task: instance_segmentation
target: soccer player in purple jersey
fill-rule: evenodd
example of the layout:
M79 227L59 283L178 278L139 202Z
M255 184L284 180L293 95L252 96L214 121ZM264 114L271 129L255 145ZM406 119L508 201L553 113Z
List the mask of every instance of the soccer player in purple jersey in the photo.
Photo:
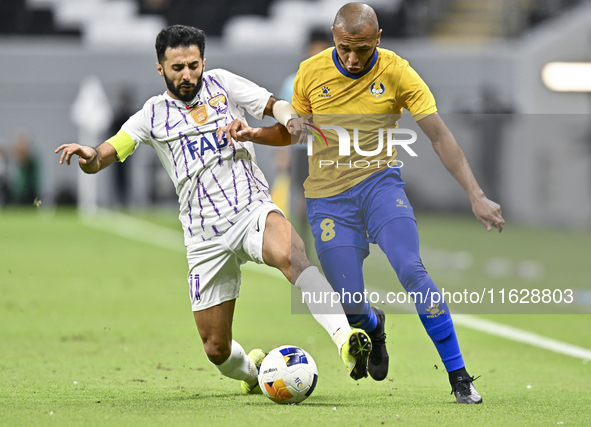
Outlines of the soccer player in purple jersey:
M194 318L208 358L223 375L242 381L242 392L247 393L258 391L258 368L266 353L257 348L246 355L242 347L232 339L232 321L241 281L240 265L247 261L267 264L280 270L289 281L304 292L332 292L331 286L306 257L303 242L269 196L268 185L256 162L253 145L250 141L230 143L220 130L236 119L244 120L246 112L259 119L266 115L273 115L279 122L271 130L284 129L278 134L289 142L290 136L284 125L296 134L300 132L297 123L291 124L291 117L295 112L289 103L277 100L266 90L243 78L221 69L204 71L205 35L200 29L175 24L161 31L156 39L157 71L164 79L167 91L148 100L142 109L132 116L115 136L95 148L76 144L66 144L57 148L56 153L61 152L60 162L69 164L72 156L77 154L79 165L85 173L96 173L116 161L124 161L142 143L154 149L175 186L180 206L179 218L183 226L189 269L188 280ZM352 379L367 377L367 361L372 342L364 331L350 328L341 305L325 306L310 300L308 306L316 319L332 337Z

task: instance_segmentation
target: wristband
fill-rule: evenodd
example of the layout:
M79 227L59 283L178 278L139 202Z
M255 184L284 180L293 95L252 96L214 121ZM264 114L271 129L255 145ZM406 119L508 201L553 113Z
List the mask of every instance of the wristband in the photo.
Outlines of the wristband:
M291 104L286 101L282 100L277 100L274 104L272 109L273 115L278 122L287 127L287 123L291 120L293 116L297 115L296 111Z

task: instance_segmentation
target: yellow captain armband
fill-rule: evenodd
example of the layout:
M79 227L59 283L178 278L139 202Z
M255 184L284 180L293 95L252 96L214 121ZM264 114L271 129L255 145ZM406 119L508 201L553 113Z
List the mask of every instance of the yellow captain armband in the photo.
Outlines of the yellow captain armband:
M117 153L118 159L122 163L135 149L135 143L126 131L120 130L117 134L106 141L108 143L114 147Z

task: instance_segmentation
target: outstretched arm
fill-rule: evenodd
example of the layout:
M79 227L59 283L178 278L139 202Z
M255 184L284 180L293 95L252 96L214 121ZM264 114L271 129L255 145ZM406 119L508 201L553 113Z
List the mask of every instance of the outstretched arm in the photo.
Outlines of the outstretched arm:
M434 113L416 122L430 140L435 151L446 168L459 183L469 196L473 212L477 219L490 231L493 226L501 232L505 222L502 216L500 205L488 199L478 184L466 159L454 136L437 113Z
M296 138L300 144L304 142L305 135L306 133L303 128L303 124L307 121L300 117L298 117L295 108L287 101L283 100L279 100L271 96L268 101L264 111L265 115L273 116L276 120L286 128L289 133ZM279 145L277 144L267 144L260 142L258 142L267 145ZM280 145L289 145L281 143Z
M70 165L70 160L73 155L78 155L79 157L78 163L80 167L85 173L94 174L108 166L117 160L117 153L115 149L111 144L104 142L96 148L75 144L66 144L62 145L55 150L56 154L62 151L60 159L60 164L63 164L65 159L67 165Z
M291 144L291 135L284 126L278 123L268 127L253 128L249 126L243 121L239 119L234 119L229 125L219 128L216 132L217 141L221 141L222 136L225 132L227 140L231 143L235 141L250 141L258 144L274 146L286 146Z
M226 133L229 142L240 141L250 141L261 145L280 146L292 145L292 135L298 138L299 144L304 141L305 133L302 126L306 119L295 117L296 110L287 101L275 99L272 95L268 100L264 111L264 115L273 116L280 122L268 127L253 128L249 126L243 121L239 119L233 120L229 125L219 128L216 132L217 141L221 141L223 133Z

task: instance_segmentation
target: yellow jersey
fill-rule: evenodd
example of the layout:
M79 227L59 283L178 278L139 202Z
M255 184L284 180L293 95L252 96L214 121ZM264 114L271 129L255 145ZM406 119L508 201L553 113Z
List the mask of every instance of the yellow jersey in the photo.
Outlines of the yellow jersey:
M389 149L377 141L387 142L387 128L397 127L396 120L401 116L403 109L408 110L417 121L437 111L434 97L426 84L404 59L389 50L377 48L367 68L362 73L350 74L340 63L335 48L330 48L301 63L294 84L292 103L297 113L310 118L317 139L313 142L313 152L309 159L309 176L304 184L305 196L309 198L329 197L341 193L359 183L372 174L391 166L397 155L395 147ZM343 127L350 135L351 146L349 155L339 155L339 134L333 130L321 130L323 125Z

